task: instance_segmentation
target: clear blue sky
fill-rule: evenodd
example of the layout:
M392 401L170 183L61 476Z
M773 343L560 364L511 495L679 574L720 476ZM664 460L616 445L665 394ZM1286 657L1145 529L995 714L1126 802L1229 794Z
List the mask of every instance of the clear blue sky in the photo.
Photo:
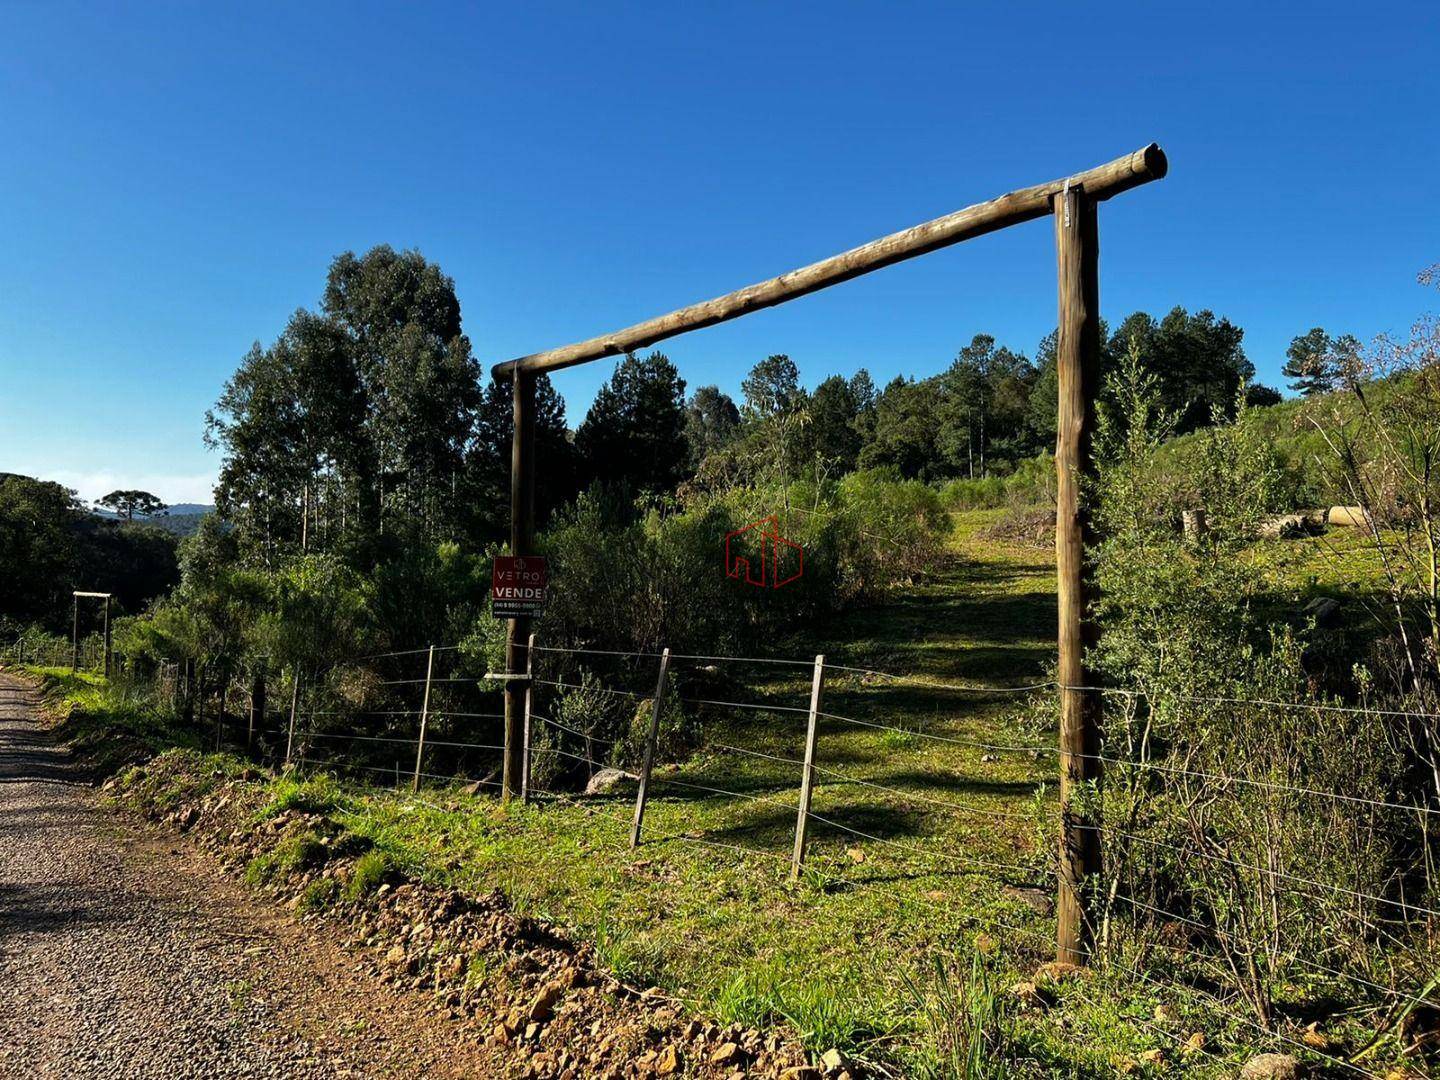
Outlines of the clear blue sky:
M1400 329L1440 299L1413 284L1416 271L1440 259L1440 4L790 4L190 5L2 3L0 16L0 468L63 480L91 498L116 484L144 486L170 500L203 499L219 463L201 446L202 415L252 341L272 341L295 307L316 305L331 257L379 243L418 248L454 277L476 353L487 363L602 332L750 282L1010 189L1088 167L1155 140L1170 154L1171 177L1102 207L1102 310L1112 321L1135 309L1210 308L1240 324L1262 380L1275 383L1288 339L1315 324L1363 336ZM1055 319L1051 228L1039 221L951 249L777 309L666 343L692 388L713 381L734 393L746 368L769 352L789 352L808 383L866 365L878 381L939 371L978 330L1030 352ZM611 362L558 376L576 424Z

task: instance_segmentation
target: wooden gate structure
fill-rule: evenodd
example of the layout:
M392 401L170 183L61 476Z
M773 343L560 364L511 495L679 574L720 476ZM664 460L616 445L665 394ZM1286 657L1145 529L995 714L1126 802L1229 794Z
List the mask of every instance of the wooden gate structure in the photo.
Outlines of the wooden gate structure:
M103 599L103 673L108 679L112 670L112 641L110 616L112 593L88 591L72 591L72 659L71 672L78 670L80 647L79 622L79 600L84 599Z
M1086 552L1093 539L1085 479L1093 474L1094 405L1099 386L1098 203L1167 174L1165 153L1153 144L1091 169L982 202L765 281L614 332L494 365L494 378L513 382L514 430L511 463L511 554L534 555L535 525L534 425L535 375L634 351L666 339L777 305L879 269L1013 225L1047 216L1053 217L1058 269L1057 369L1059 388L1056 453L1057 483L1056 546L1060 715L1059 752L1061 810L1057 912L1057 958L1068 963L1085 963L1093 939L1086 911L1087 890L1101 870L1100 836L1093 799L1081 797L1083 788L1100 782L1102 705L1085 668L1085 652L1098 638ZM523 767L523 724L530 618L511 618L507 634L503 798L520 793Z

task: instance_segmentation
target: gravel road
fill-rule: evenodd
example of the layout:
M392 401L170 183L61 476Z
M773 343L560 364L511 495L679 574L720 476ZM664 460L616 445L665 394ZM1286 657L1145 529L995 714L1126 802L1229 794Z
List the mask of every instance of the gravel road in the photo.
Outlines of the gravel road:
M406 995L374 983L316 928L302 926L221 874L209 859L182 842L100 808L91 787L78 781L65 749L48 744L28 686L0 673L0 1078L29 1077L500 1077L514 1072L514 1062L494 1059L461 1024L444 1019L418 995Z

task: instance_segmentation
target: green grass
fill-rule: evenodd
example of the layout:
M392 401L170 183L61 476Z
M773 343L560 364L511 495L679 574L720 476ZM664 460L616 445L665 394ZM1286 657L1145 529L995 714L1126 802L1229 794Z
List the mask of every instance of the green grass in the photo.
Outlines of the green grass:
M20 673L38 682L51 734L56 740L72 747L78 760L96 777L107 777L123 767L175 746L198 749L202 740L198 732L180 724L177 718L157 709L145 688L86 672L71 672L68 667L26 667L20 668Z

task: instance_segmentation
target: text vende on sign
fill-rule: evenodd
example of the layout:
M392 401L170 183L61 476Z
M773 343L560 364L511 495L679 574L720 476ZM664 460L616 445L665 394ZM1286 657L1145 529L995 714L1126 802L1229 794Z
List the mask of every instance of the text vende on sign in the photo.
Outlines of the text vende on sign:
M492 574L492 615L498 618L512 618L538 614L544 607L548 582L548 564L545 558L537 556L496 556Z

